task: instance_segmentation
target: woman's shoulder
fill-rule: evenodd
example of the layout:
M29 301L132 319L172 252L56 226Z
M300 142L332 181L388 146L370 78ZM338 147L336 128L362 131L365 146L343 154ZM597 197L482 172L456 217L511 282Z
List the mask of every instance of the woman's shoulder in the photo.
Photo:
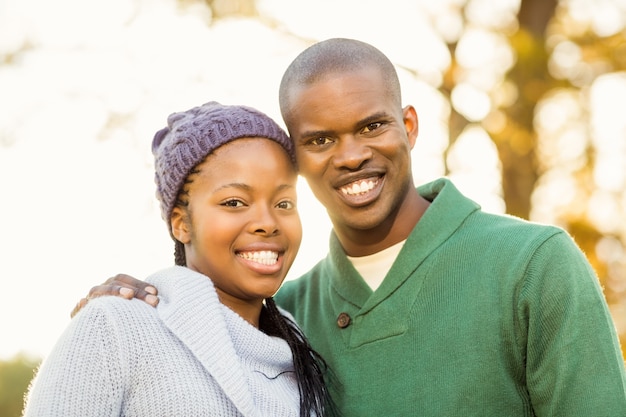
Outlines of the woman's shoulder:
M102 296L90 300L88 304L72 319L73 322L84 323L92 325L108 326L114 328L120 327L130 329L144 328L147 324L154 323L157 313L155 308L138 299L127 299L115 296Z

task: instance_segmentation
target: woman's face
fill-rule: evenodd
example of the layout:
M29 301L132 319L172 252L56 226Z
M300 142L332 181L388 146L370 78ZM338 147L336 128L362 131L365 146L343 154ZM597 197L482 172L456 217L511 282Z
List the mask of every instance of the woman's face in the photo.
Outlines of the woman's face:
M187 266L211 278L223 303L237 311L236 305L244 304L261 306L263 299L272 296L278 290L295 258L302 238L302 228L296 205L296 189L297 173L284 149L273 140L258 138L240 138L222 146L209 155L198 167L200 171L189 185L189 203L187 211L177 206L172 215L172 228L177 238L185 244Z

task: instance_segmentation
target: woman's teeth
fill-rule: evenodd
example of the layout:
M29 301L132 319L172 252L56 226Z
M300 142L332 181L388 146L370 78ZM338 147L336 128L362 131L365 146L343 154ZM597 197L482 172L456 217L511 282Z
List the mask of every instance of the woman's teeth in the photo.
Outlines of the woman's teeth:
M278 259L278 253L273 251L259 251L257 252L241 252L237 255L247 260L266 265L272 265L276 263Z

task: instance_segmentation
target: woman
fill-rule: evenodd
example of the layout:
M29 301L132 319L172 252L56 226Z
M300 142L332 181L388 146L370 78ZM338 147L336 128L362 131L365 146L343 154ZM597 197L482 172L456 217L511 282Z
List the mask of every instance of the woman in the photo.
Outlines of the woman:
M323 381L324 361L311 348L293 321L277 308L271 297L279 288L293 262L301 241L302 230L296 207L297 172L293 144L281 128L269 117L251 108L212 102L169 116L167 127L157 132L152 145L155 162L155 180L162 213L175 244L175 266L153 274L148 280L159 288L160 301L157 310L138 300L131 302L114 297L102 297L89 303L73 320L41 367L31 387L24 416L272 416L322 416L328 399Z

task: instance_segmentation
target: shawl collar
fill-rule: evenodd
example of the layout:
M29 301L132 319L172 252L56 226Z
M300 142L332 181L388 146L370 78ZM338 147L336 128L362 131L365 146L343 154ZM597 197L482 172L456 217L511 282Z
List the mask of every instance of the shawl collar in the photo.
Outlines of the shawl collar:
M225 321L221 304L211 280L206 276L181 266L175 266L156 273L146 280L159 288L160 301L157 307L157 313L167 328L184 343L215 380L243 415L254 416L258 415L252 396L247 385L247 378L241 366Z

